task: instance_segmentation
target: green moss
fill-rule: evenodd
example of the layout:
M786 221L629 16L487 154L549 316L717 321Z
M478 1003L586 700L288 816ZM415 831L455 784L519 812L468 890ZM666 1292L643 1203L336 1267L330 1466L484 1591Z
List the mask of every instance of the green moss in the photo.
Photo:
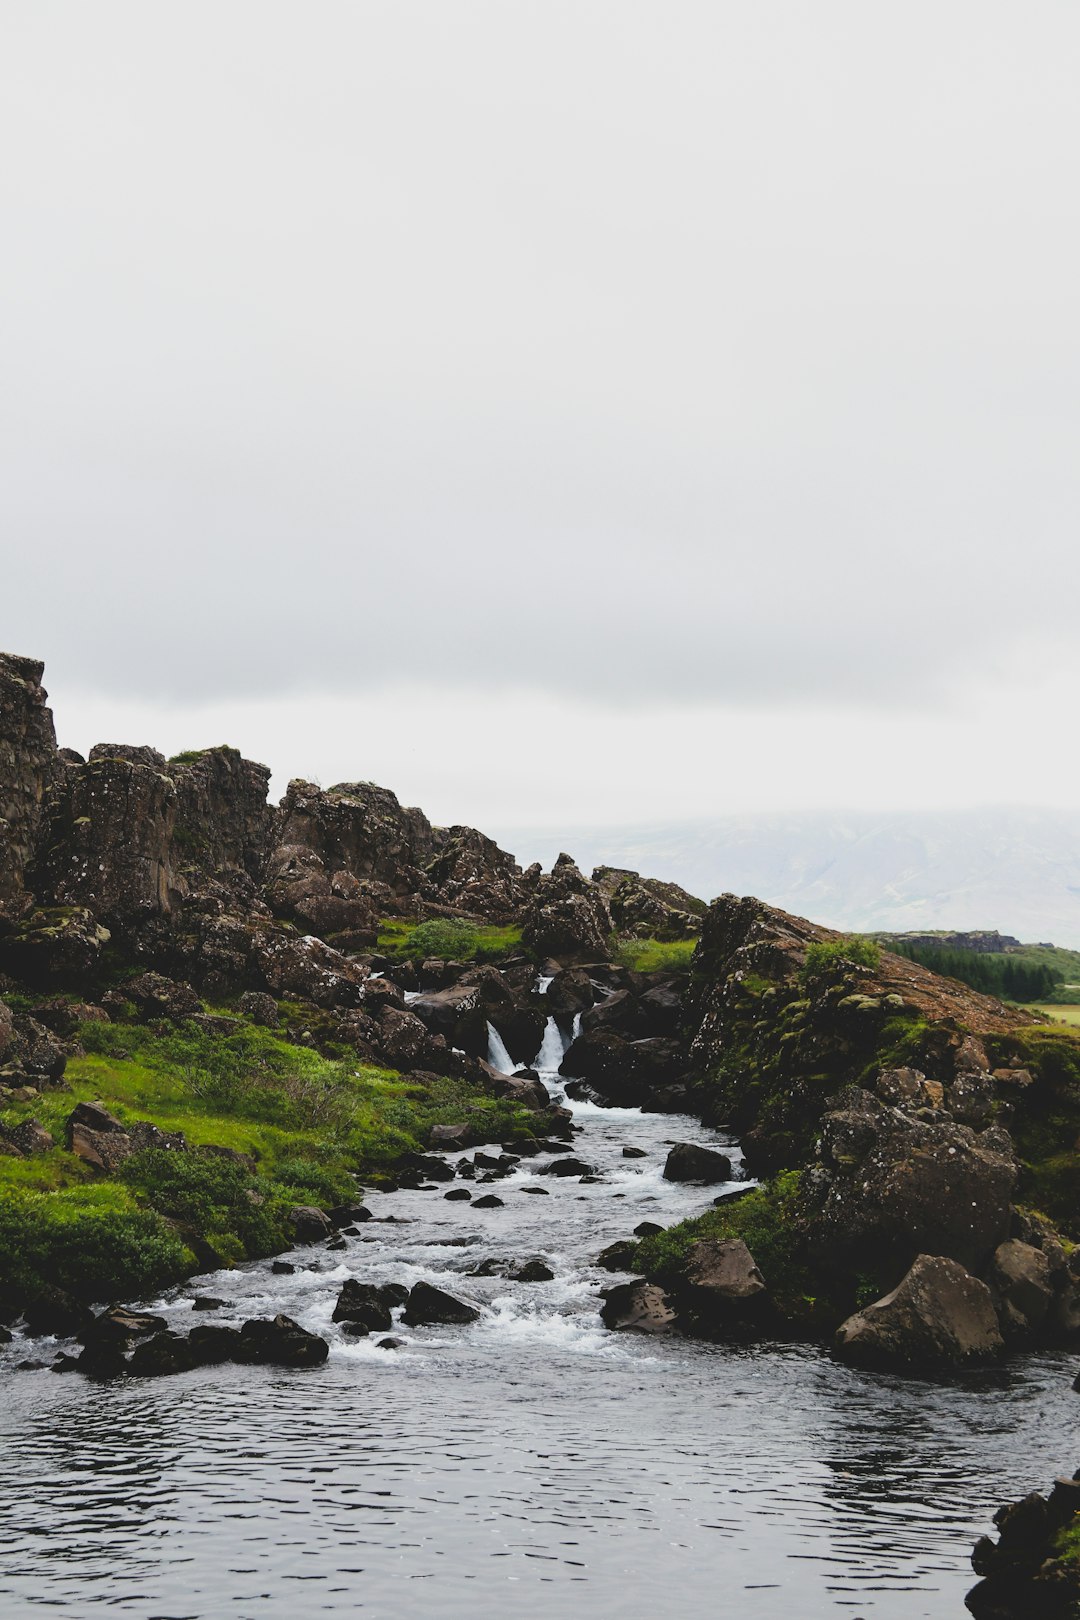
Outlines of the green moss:
M865 936L849 936L834 940L813 942L807 947L802 975L805 981L842 972L849 965L856 965L875 970L880 966L881 949L875 941Z

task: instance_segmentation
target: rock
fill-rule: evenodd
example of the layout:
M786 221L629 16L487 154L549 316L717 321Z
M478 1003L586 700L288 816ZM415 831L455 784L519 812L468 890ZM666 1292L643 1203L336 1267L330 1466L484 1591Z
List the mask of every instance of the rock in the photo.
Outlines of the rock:
M732 1175L731 1161L726 1155L709 1148L689 1143L676 1143L669 1151L663 1171L664 1179L677 1182L696 1182L711 1184L730 1180Z
M539 878L525 912L522 936L522 945L541 954L547 953L563 958L604 960L608 955L608 939L614 926L603 893L586 879L569 856L561 853L550 873Z
M277 1028L281 1019L277 1003L272 996L264 992L254 991L247 991L240 997L239 1006L240 1012L258 1026L269 1028Z
M686 1068L686 1056L680 1041L652 1037L629 1040L611 1029L602 1027L585 1031L574 1040L564 1056L559 1071L563 1077L589 1082L598 1101L616 1106L629 1107L648 1105L656 1088L666 1087L680 1080Z
M216 1324L201 1324L192 1329L188 1339L189 1350L193 1361L196 1365L215 1365L236 1359L240 1350L241 1335L237 1329Z
M629 1240L620 1240L609 1245L597 1256L597 1264L608 1271L634 1271L635 1265L637 1243Z
M31 1118L22 1121L16 1126L9 1128L0 1127L0 1135L21 1154L27 1156L37 1153L46 1152L55 1146L55 1141L50 1132L43 1127L37 1119Z
M404 1346L405 1341L392 1337L387 1337L378 1341L378 1348L386 1350L395 1350Z
M294 1264L280 1260L273 1260L271 1267L271 1273L277 1275L289 1275L294 1274L296 1269Z
M196 1296L192 1303L192 1309L201 1312L215 1311L226 1307L226 1300L211 1296Z
M65 1337L81 1335L94 1321L93 1315L89 1308L58 1287L46 1285L25 1309L26 1330L33 1336L46 1335Z
M44 800L52 783L65 769L58 757L52 717L41 681L45 668L39 661L11 654L0 654L0 828L0 912L18 916L23 907L42 829Z
M67 1364L65 1370L74 1369L96 1380L106 1380L128 1372L128 1360L125 1354L126 1343L119 1341L99 1340L88 1344L77 1358L63 1358Z
M150 1314L133 1312L122 1307L112 1307L94 1318L81 1333L80 1337L87 1346L98 1344L111 1344L125 1349L133 1340L147 1338L167 1329L167 1324L164 1318Z
M706 904L675 884L653 879L642 879L636 871L599 865L592 873L592 879L607 899L615 929L621 934L639 938L653 938L668 941L692 938L700 932L702 917L707 909Z
M330 1220L324 1211L313 1206L294 1206L287 1214L286 1219L292 1232L295 1243L308 1245L328 1239L331 1235L333 1230Z
M462 1325L471 1323L479 1319L480 1313L476 1308L429 1284L418 1282L411 1289L402 1319L408 1326L431 1325Z
M469 1146L470 1140L470 1128L466 1123L448 1125L436 1125L431 1127L428 1138L430 1147L450 1151Z
M634 1235L639 1238L642 1238L658 1234L667 1229L664 1226L655 1222L646 1220L640 1223L634 1229Z
M340 1229L355 1224L362 1224L372 1218L372 1213L365 1205L352 1203L333 1206L327 1213L327 1217L333 1227Z
M510 1280L529 1283L544 1282L554 1279L555 1273L543 1260L538 1257L522 1263L510 1269L508 1275Z
M347 1279L340 1292L331 1320L338 1322L361 1323L366 1331L383 1331L389 1329L392 1325L389 1305L381 1289L371 1284L364 1284L354 1279Z
M572 1155L568 1155L557 1158L542 1168L541 1173L558 1177L571 1177L589 1175L594 1174L594 1167Z
M493 1194L488 1194L473 1200L472 1205L473 1209L491 1209L500 1207L504 1207L504 1200Z
M163 1018L181 1020L201 1011L201 1000L190 983L179 983L159 973L145 972L124 983L123 992L125 999L134 1004L140 1017L145 1020Z
M1003 1347L990 1290L952 1259L920 1254L895 1290L845 1321L836 1334L835 1351L841 1359L863 1366L920 1372L992 1359Z
M622 1149L622 1157L628 1159L641 1159L647 1157L647 1153L644 1149L634 1146L624 1146Z
M245 1322L240 1330L237 1359L290 1367L319 1365L327 1359L329 1348L327 1341L303 1328L293 1320L282 1314L271 1319L252 1319Z
M880 1268L883 1263L906 1269L918 1253L944 1255L973 1270L982 1268L1009 1234L1011 1201L1020 1171L1006 1132L975 1132L944 1117L938 1122L887 1105L867 1092L851 1086L838 1096L822 1121L819 1151L821 1166L810 1187L808 1209L811 1247L837 1265L855 1270Z
M692 1244L685 1269L685 1293L694 1312L728 1323L747 1319L760 1311L767 1302L766 1283L747 1245L740 1239L700 1239Z
M1010 1239L995 1249L991 1276L1001 1298L1001 1315L1004 1328L1013 1336L1027 1336L1037 1331L1045 1323L1054 1295L1049 1259L1041 1250L1017 1239Z
M471 1201L472 1195L467 1187L455 1187L443 1194L444 1198L449 1201Z
M443 1159L433 1155L411 1154L403 1160L409 1169L431 1181L442 1182L453 1180L456 1173L455 1168Z
M996 1544L987 1536L981 1537L970 1558L975 1572L985 1578L966 1596L966 1606L977 1620L1015 1620L1022 1615L1034 1620L1073 1620L1080 1611L1080 1569L1073 1558L1063 1554L1058 1539L1063 1530L1074 1527L1080 1506L1080 1478L1057 1479L1048 1500L1035 1492L998 1510L993 1517L1000 1534Z
M0 999L0 1063L4 1060L15 1040L15 1026L13 1014L8 1006Z
M595 998L594 986L586 969L575 967L557 971L553 976L545 997L548 1008L568 1033L577 1014L582 1013L592 1006Z
M128 1363L128 1372L133 1376L154 1377L171 1375L190 1370L196 1363L189 1340L167 1331L139 1343L134 1350Z
M604 1301L600 1315L606 1327L616 1330L632 1330L650 1333L665 1333L671 1330L676 1320L674 1311L669 1304L662 1289L655 1285L644 1281L633 1281L604 1290L602 1296Z

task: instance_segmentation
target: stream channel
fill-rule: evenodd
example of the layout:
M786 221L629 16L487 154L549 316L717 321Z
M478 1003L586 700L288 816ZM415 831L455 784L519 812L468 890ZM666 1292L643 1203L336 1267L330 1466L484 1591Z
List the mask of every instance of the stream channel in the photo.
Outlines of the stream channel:
M498 1619L508 1615L630 1620L661 1614L962 1620L971 1546L997 1506L1078 1466L1072 1359L1061 1355L1019 1356L995 1371L936 1384L846 1370L819 1347L769 1342L737 1347L605 1331L598 1318L599 1290L623 1279L595 1266L597 1252L647 1219L666 1226L707 1207L721 1188L670 1184L660 1173L671 1141L721 1145L738 1166L738 1147L693 1119L573 1102L575 1154L597 1169L595 1183L543 1174L551 1155L528 1158L492 1188L504 1205L484 1210L443 1197L448 1187L367 1195L374 1216L341 1251L295 1250L293 1275L273 1275L269 1261L199 1278L151 1304L177 1328L284 1312L330 1339L329 1362L309 1371L226 1364L162 1379L89 1380L10 1366L30 1353L49 1360L55 1346L14 1342L0 1362L0 1615L138 1616L142 1620L350 1615ZM330 1318L344 1279L436 1283L482 1309L471 1327L393 1328L401 1349L346 1337ZM469 1275L482 1260L544 1258L556 1277L540 1284ZM562 1040L551 1020L540 1060L544 1082L562 1100ZM196 1292L227 1301L213 1317L190 1314Z

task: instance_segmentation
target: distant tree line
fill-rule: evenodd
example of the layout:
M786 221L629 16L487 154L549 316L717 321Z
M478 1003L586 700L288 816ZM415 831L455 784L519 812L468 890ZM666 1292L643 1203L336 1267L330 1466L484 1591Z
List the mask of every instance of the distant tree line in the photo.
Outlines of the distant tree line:
M995 954L955 948L939 948L897 940L890 948L898 954L915 961L936 973L960 980L978 991L1006 1000L1020 1002L1046 1001L1063 984L1063 976L1047 966L1018 961L1006 954Z

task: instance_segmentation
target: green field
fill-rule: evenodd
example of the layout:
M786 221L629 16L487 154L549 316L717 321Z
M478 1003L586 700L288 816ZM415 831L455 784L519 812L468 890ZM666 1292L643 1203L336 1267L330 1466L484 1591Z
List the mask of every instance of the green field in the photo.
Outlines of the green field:
M1080 1027L1080 1005L1074 1004L1059 1004L1042 1003L1040 1004L1031 1004L1029 1010L1044 1015L1047 1019L1065 1023L1075 1027Z

